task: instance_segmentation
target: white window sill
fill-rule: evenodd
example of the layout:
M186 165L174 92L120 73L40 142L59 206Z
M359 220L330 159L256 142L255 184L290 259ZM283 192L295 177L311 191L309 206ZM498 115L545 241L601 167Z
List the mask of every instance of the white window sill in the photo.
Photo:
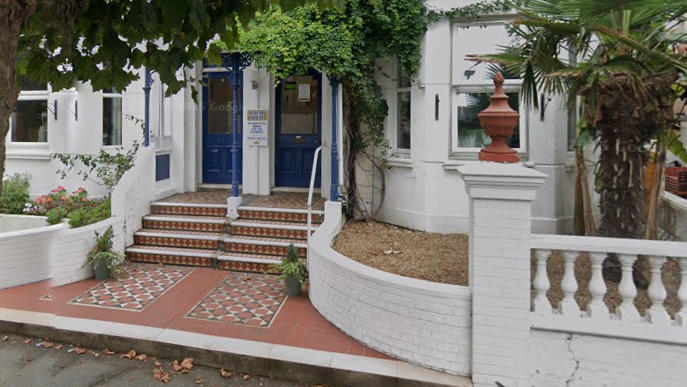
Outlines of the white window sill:
M387 165L391 167L412 168L414 167L414 163L413 160L408 157L402 157L407 155L393 155L387 159Z
M6 159L21 159L44 160L50 160L52 157L49 151L48 143L7 143Z

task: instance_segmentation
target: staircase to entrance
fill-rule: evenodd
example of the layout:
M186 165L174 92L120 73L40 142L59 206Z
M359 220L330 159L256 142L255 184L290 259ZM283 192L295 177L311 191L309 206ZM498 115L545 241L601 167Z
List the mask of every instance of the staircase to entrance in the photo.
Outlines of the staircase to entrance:
M222 190L178 194L163 200L151 203L151 213L143 218L143 228L134 234L134 244L125 250L128 261L207 267L226 270L267 273L273 273L272 264L278 263L285 257L288 246L293 243L302 259L307 258L307 194L280 194L267 196L243 195L243 205L239 207L239 219L233 220L226 217L227 210L226 199L230 194ZM318 199L313 203L312 220L312 231L323 221L324 199Z

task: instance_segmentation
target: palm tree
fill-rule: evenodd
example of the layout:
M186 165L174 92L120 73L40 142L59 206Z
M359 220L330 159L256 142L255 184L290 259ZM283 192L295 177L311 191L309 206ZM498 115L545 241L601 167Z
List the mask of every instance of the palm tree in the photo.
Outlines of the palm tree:
M476 56L472 60L496 62L523 78L522 98L530 105L537 106L538 92L566 95L571 111L580 103L581 117L578 139L578 157L582 157L581 146L596 139L600 157L597 167L597 189L600 194L600 218L599 232L602 236L626 238L641 238L645 236L647 210L644 173L648 157L647 144L653 139L662 138L665 131L671 131L675 124L672 109L676 94L674 83L687 73L687 54L678 52L673 45L687 40L685 34L676 33L675 26L682 22L687 9L685 0L530 0L517 7L520 16L511 26L511 32L519 43L499 54Z

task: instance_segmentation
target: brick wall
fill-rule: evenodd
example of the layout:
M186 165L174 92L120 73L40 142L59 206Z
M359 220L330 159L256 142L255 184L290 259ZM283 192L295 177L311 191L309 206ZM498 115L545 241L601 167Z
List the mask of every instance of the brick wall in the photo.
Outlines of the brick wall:
M339 220L327 212L325 222L312 237L309 261L310 283L310 299L317 310L328 320L344 332L368 346L402 360L453 374L470 375L471 334L470 330L471 294L468 287L434 283L399 276L377 270L355 262L329 248L333 239L340 229Z

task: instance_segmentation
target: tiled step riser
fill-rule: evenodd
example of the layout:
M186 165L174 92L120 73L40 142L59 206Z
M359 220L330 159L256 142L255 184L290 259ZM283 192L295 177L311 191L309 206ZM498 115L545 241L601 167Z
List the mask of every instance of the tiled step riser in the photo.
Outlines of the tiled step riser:
M186 215L209 216L227 216L227 209L220 207L207 207L185 206L157 206L153 205L155 206L151 206L151 210L152 214L179 215Z
M151 220L143 220L143 228L156 229L173 230L196 231L200 231L223 232L225 229L225 225L221 223L186 222Z
M194 248L209 249L218 249L218 240L203 240L182 238L160 237L146 236L134 235L134 243L140 245L146 245L170 247Z
M220 243L220 247L223 247L223 251L238 253L242 253L261 254L278 256L282 257L286 256L288 250L288 246L264 245L233 242L229 242L227 243ZM307 256L307 248L296 247L299 257L306 258Z
M230 234L234 235L251 236L263 237L280 238L293 239L299 241L307 241L307 230L293 230L289 229L273 228L250 226L232 226Z
M263 211L243 210L239 210L239 220L258 220L281 221L301 223L307 223L307 214L303 213L280 212L276 211ZM323 221L323 215L319 214L312 214L312 222L317 225Z
M236 271L257 273L270 274L279 274L279 272L272 268L272 266L268 264L256 263L239 262L231 261L218 261L218 268L222 270Z
M129 261L149 263L158 263L176 265L208 267L212 267L214 259L210 258L184 256L168 255L151 253L127 252L126 256Z

